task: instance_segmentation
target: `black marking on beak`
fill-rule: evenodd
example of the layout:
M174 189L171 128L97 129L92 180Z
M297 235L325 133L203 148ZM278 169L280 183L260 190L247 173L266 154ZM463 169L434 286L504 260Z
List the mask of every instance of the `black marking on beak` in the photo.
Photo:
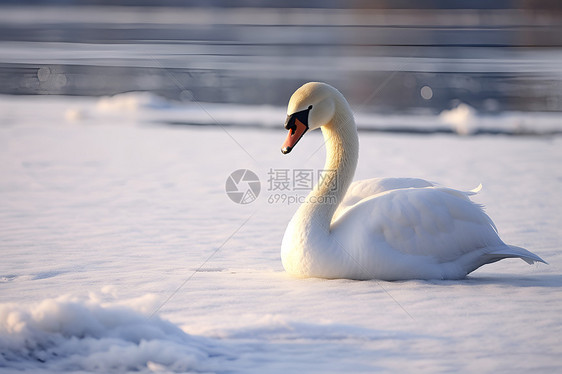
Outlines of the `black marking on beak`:
M296 112L292 114L287 116L285 123L285 129L293 131L292 132L293 135L296 128L295 120L296 122L297 118L301 123L305 125L308 131L308 119L309 113L312 108L312 104L308 108L302 111Z
M287 154L291 152L292 148L293 147L287 146L283 148L282 147L281 151L283 154Z

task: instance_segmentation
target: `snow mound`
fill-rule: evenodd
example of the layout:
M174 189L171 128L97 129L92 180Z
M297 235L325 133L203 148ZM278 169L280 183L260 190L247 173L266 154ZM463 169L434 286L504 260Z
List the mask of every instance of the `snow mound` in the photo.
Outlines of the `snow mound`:
M440 113L440 117L442 121L450 125L454 131L458 134L463 135L470 135L475 133L478 128L478 120L476 110L467 104L461 103L456 107L450 110L446 110Z
M562 128L558 113L524 112L504 112L493 115L480 113L468 104L462 103L452 109L442 111L437 119L454 133L464 136L483 134L526 135L558 135L562 133Z
M176 326L156 316L150 316L123 305L104 305L94 299L80 300L66 296L55 299L47 299L29 307L6 303L0 306L0 366L20 370L44 370L48 372L81 371L110 373L131 371L146 372L165 370L169 372L196 372L209 370L209 357L224 356L207 340L189 335Z
M143 109L164 109L172 106L171 102L155 94L148 92L129 92L127 93L117 94L113 96L100 97L97 102L97 109L101 111L127 111L134 112Z

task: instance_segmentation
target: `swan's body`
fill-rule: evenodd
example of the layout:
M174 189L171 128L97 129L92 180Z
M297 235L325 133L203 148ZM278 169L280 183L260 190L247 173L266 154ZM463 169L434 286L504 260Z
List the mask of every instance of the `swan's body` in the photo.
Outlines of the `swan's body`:
M396 280L405 279L459 279L481 266L506 258L519 257L529 263L536 261L544 262L541 258L522 248L507 245L499 238L494 224L479 206L469 200L474 191L464 192L436 186L422 179L406 178L388 178L364 180L351 183L358 159L358 138L352 112L345 98L333 87L320 83L308 83L297 90L289 101L287 127L290 131L283 148L283 153L288 153L307 130L321 127L326 144L327 156L322 182L315 187L290 221L283 239L281 253L284 268L289 274L302 277Z

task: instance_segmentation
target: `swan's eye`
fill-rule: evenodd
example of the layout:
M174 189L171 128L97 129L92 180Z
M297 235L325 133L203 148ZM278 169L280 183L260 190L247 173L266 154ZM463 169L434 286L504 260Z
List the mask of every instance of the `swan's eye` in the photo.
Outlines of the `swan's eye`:
M308 110L311 110L313 107L313 105L309 105Z

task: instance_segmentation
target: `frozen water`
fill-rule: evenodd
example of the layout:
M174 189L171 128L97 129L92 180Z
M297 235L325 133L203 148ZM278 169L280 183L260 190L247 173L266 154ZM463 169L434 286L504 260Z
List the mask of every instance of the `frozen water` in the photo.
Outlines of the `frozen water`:
M530 266L519 260L507 260L481 268L465 280L388 282L288 278L278 259L282 234L297 205L273 199L268 179L270 170L318 169L323 166L322 138L318 132L308 133L291 155L282 155L284 108L174 103L149 95L130 94L118 98L26 97L0 97L0 301L0 371L77 372L295 372L554 372L562 370L562 281L560 245L562 241L562 139L555 136L457 136L453 134L414 135L363 131L360 135L361 150L356 179L378 176L420 177L460 189L471 189L482 183L484 187L474 200L485 205L505 242L528 248L551 264ZM477 129L506 129L513 134L521 123L533 123L535 129L558 130L560 114L524 114L512 112L498 117L469 117ZM261 191L256 201L245 205L234 204L225 193L225 182L232 171L244 168L254 171L261 180ZM452 128L439 116L377 116L359 111L359 127L429 126ZM169 126L173 123L189 123L201 126ZM289 191L291 196L307 191Z

